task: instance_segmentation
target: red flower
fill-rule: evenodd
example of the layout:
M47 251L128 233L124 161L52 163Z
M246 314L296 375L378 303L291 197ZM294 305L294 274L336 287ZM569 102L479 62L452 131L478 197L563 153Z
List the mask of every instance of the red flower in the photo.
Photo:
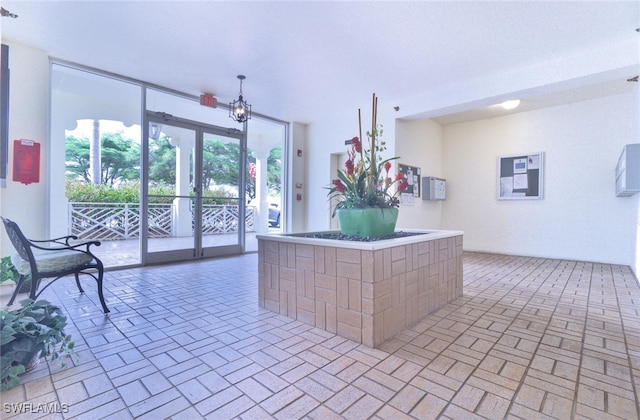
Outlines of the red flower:
M346 188L339 179L336 179L332 181L336 189L341 193L345 192L346 190Z
M391 163L388 161L386 162L385 163L384 167L387 173L388 173L391 167Z
M402 180L404 177L404 176L402 172L398 172L400 173L397 173L395 180L398 181Z
M406 180L400 183L398 187L398 191L403 191L407 189L409 184L408 183Z
M359 139L358 137L353 137L352 140L352 145L356 152L361 153L362 151L362 144Z
M352 160L350 159L345 162L346 171L348 175L352 175L354 171L354 164Z

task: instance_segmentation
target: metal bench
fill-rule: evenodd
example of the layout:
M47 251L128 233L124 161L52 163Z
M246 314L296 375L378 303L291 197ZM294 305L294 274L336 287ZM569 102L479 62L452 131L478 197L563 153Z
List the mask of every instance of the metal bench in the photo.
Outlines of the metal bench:
M35 300L49 286L56 280L71 274L75 275L76 285L81 293L85 293L79 281L79 274L86 274L94 278L97 282L99 299L105 314L109 312L103 296L103 275L104 269L103 264L90 250L90 245L100 246L100 241L90 241L71 245L70 240L76 240L77 236L65 236L58 238L46 240L31 240L26 238L16 223L10 220L0 216L3 222L8 235L17 253L11 257L12 262L20 276L15 290L8 304L12 305L28 275L31 275L31 285L29 298ZM55 278L41 288L41 280L46 278Z

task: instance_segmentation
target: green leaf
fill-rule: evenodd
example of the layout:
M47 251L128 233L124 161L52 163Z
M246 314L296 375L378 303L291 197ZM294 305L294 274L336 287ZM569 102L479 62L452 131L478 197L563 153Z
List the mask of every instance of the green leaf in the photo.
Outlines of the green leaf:
M1 310L0 315L1 326L0 335L1 358L0 379L2 389L9 389L19 383L18 375L24 372L24 367L38 351L42 351L42 356L50 356L53 360L65 356L74 355L73 351L74 345L70 335L65 334L66 318L59 307L55 306L44 300L35 302L27 298L20 302L21 307L11 311Z

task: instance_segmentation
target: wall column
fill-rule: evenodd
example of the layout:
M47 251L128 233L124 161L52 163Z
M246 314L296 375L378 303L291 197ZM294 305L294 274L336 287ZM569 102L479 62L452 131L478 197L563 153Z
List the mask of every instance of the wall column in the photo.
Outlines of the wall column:
M170 144L176 147L176 197L173 201L172 212L172 236L193 236L193 231L192 224L193 216L191 208L191 198L185 198L190 196L190 153L194 146L194 142L189 139L182 139L178 137L171 137Z

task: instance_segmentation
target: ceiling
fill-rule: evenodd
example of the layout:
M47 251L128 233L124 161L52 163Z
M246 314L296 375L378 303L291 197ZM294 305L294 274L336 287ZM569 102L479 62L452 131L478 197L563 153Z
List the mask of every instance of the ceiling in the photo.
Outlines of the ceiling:
M79 64L194 95L212 93L224 104L236 98L239 92L238 74L247 75L242 91L255 112L283 120L310 123L325 115L348 112L367 104L372 93L399 108L398 118L432 118L443 124L500 115L505 111L487 107L493 95L475 87L500 75L517 74L520 69L531 69L543 63L552 63L550 72L560 72L552 64L617 45L639 42L640 8L638 1L568 1L495 2L489 1L411 1L407 2L355 1L310 2L306 1L25 1L1 1L0 5L20 17L0 19L1 39L42 49L53 58ZM552 89L505 90L495 94L495 99L522 94L520 111L627 91L633 84L625 80L636 75L626 70L611 80L599 80Z

